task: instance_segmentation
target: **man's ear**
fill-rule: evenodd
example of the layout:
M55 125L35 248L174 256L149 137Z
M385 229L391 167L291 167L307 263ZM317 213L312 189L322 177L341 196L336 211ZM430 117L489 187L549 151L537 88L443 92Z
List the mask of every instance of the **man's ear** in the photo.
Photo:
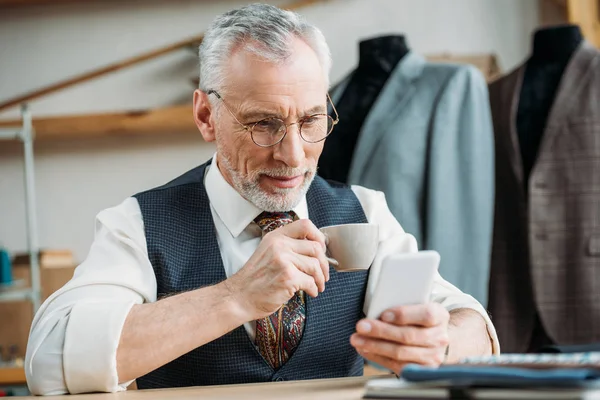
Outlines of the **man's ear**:
M208 95L200 90L198 89L194 91L193 100L193 111L195 123L205 141L210 142L214 141L216 137L215 134L214 118L211 118L213 111L211 103L209 102Z

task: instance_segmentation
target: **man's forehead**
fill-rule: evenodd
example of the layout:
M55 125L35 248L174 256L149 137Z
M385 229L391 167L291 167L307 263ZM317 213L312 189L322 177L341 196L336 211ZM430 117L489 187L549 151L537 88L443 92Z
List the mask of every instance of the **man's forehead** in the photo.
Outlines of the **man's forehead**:
M283 93L296 91L300 85L309 90L317 88L326 90L325 74L314 51L305 43L299 39L291 42L291 54L284 62L271 62L263 59L254 53L240 49L232 53L225 72L227 82L226 85L233 87L234 91L241 90L249 94L255 93L259 94L262 90L268 92L274 88Z
M269 116L273 114L282 115L287 115L291 112L303 114L320 113L325 111L326 97L326 87L322 79L298 80L283 78L276 81L262 81L258 79L249 78L239 82L239 84L229 86L228 90L238 107L238 111L244 114L255 113L258 118L260 112L264 112Z

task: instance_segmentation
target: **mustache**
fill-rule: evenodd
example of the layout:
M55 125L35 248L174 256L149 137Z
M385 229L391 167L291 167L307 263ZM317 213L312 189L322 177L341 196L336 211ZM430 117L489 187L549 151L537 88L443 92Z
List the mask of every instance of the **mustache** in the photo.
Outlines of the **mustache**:
M257 175L266 175L270 177L276 177L274 178L306 175L315 172L316 168L310 168L308 167L300 168L282 167L273 168L256 170L255 173Z

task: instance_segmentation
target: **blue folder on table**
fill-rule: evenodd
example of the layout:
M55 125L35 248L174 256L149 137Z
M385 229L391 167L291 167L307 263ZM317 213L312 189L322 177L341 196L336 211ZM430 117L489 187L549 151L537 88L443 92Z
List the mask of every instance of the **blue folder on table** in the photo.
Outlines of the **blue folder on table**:
M529 386L579 386L591 383L600 383L600 369L586 368L531 369L500 366L477 366L445 365L438 368L426 367L409 363L402 371L401 377L405 380L411 382L445 381L451 384L457 384L471 386L496 386L500 387Z

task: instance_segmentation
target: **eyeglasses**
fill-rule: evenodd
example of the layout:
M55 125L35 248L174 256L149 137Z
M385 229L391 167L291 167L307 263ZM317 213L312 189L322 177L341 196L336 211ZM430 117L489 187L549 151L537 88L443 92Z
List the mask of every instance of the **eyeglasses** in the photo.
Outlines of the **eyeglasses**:
M316 143L324 140L332 131L334 127L339 121L339 116L328 93L327 97L335 114L335 119L327 114L320 113L306 116L293 123L287 124L281 119L274 117L270 117L248 124L241 123L216 90L208 90L207 95L214 94L218 99L222 101L225 107L239 125L245 130L250 133L252 139L255 144L261 147L270 147L276 145L282 141L288 132L288 127L297 124L301 138L307 142L312 143Z

